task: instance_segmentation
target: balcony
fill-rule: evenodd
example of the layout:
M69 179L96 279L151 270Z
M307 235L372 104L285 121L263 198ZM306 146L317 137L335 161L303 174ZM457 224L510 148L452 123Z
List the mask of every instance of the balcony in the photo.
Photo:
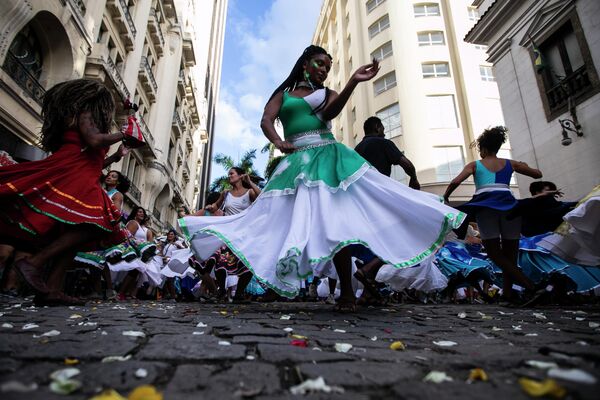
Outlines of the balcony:
M556 85L547 91L546 94L548 101L548 105L551 113L558 112L563 108L566 107L570 96L573 100L593 89L593 87L590 81L586 66L583 66L562 80Z
M177 164L179 168L182 165L183 161L184 158L183 153L180 146L177 146L177 151L178 153Z
M193 149L193 140L190 131L187 131L186 135L185 136L185 144L189 154L190 153L191 153Z
M10 50L7 53L5 61L2 67L11 78L37 103L41 106L44 93L45 95L45 90L35 77L30 72Z
M145 91L149 100L153 103L156 101L156 96L158 87L152 70L148 61L147 57L143 56L141 59L140 68L138 74L139 79L141 84Z
M144 157L156 158L154 151L154 138L143 117L140 114L137 119L141 130L147 145L140 148L140 151Z
M184 70L182 70L184 69L180 70L179 75L177 86L177 88L180 98L186 97L185 96L185 79L186 81Z
M151 8L150 11L148 23L148 30L156 52L159 57L163 55L163 50L165 45L165 41L157 12L155 8Z
M122 40L127 50L132 52L134 45L135 39L137 32L125 0L107 0L106 6L114 22Z
M139 204L141 203L141 192L134 183L135 182L131 181L131 184L129 189L127 193L126 193L129 197L133 199Z
M182 173L183 176L187 183L188 180L189 182L190 176L190 170L188 165L187 162L184 166Z
M195 54L191 35L187 32L183 34L183 43L182 41L183 51L184 65L187 67L193 67L196 63Z
M178 139L183 134L184 130L184 125L180 117L178 112L175 110L173 113L173 117L172 121L173 131L175 134L175 138Z
M201 129L200 132L200 140L204 143L206 143L208 140L208 133L205 129Z

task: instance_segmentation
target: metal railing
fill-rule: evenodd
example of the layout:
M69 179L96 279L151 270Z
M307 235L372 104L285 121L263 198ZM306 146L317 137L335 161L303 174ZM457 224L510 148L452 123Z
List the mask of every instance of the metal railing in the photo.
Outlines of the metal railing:
M141 202L141 192L133 182L133 180L127 193L131 195L131 197L132 197L139 202Z
M135 38L137 31L134 24L133 20L129 12L126 1L124 0L119 0L123 13L133 36Z
M148 145L149 146L153 146L154 140L153 136L146 123L144 119L141 115L139 115L138 120L139 125L142 130L144 137Z
M141 68L144 68L149 77L149 79L155 91L157 90L157 84L154 75L147 58L146 56L142 56L141 61Z
M165 44L165 40L162 31L159 19L155 8L151 8L150 11L150 16L153 16L156 22L157 26L157 32L161 45L164 46Z
M12 77L14 81L40 105L42 105L42 100L45 90L34 75L29 71L13 53L9 50L2 68Z
M130 93L125 84L125 83L113 61L109 56L106 60L103 59L105 68L108 72L116 86L121 92L124 98L130 97Z
M564 78L557 84L545 92L547 96L550 110L554 111L566 105L570 96L574 98L592 87L588 74L586 66L583 66L568 76Z

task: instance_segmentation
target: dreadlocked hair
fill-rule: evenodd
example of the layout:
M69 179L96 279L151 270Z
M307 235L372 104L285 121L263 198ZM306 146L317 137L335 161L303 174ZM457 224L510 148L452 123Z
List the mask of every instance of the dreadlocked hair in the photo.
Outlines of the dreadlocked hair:
M76 121L80 114L84 112L91 112L93 121L101 132L109 132L115 108L115 102L108 88L98 81L87 79L77 79L60 83L54 86L46 92L43 98L42 113L43 123L40 142L42 149L47 152L54 152L60 148L63 142L63 135L69 126L69 121Z
M495 154L498 152L503 143L505 143L507 139L507 128L503 126L497 126L484 130L483 132L475 141L471 143L470 148L477 148L480 153L483 150Z
M309 45L303 52L296 62L289 75L274 91L270 97L269 101L278 93L282 91L290 91L294 89L297 83L304 80L303 69L304 64L309 62L316 55L323 54L328 56L331 61L332 57L324 48L314 45ZM330 92L329 88L325 87L326 92L324 101L313 110L313 114L321 110L327 103ZM323 85L314 85L319 88L323 88Z

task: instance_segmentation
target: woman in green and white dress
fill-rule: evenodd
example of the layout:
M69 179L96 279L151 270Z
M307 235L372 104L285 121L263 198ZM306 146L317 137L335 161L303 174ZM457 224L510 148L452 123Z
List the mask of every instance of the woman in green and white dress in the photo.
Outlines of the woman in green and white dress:
M338 310L353 311L355 300L351 282L351 244L363 244L385 262L399 269L415 265L434 253L442 245L447 233L461 224L464 218L462 213L442 203L437 196L414 190L381 174L353 150L335 140L330 121L340 113L358 83L372 79L379 70L377 61L359 68L339 94L323 86L331 66L331 57L319 46L309 46L297 61L289 77L276 89L265 107L261 127L267 138L281 151L289 154L280 163L260 195L251 207L238 215L221 217L185 217L180 220L181 229L190 237L192 250L201 259L205 259L224 243L237 255L259 280L281 295L292 297L297 294L303 280L311 275L339 277L341 289ZM277 118L283 124L285 141L279 137L273 125Z

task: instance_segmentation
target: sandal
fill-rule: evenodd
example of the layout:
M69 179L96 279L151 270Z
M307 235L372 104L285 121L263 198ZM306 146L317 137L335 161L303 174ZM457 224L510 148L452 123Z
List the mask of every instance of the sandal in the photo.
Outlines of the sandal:
M364 288L368 291L370 295L379 300L383 299L377 288L376 283L373 279L368 277L363 271L359 269L354 273L354 277L363 284Z
M337 301L337 303L334 307L334 311L342 313L355 313L356 311L356 299L354 298L344 298L340 297Z

